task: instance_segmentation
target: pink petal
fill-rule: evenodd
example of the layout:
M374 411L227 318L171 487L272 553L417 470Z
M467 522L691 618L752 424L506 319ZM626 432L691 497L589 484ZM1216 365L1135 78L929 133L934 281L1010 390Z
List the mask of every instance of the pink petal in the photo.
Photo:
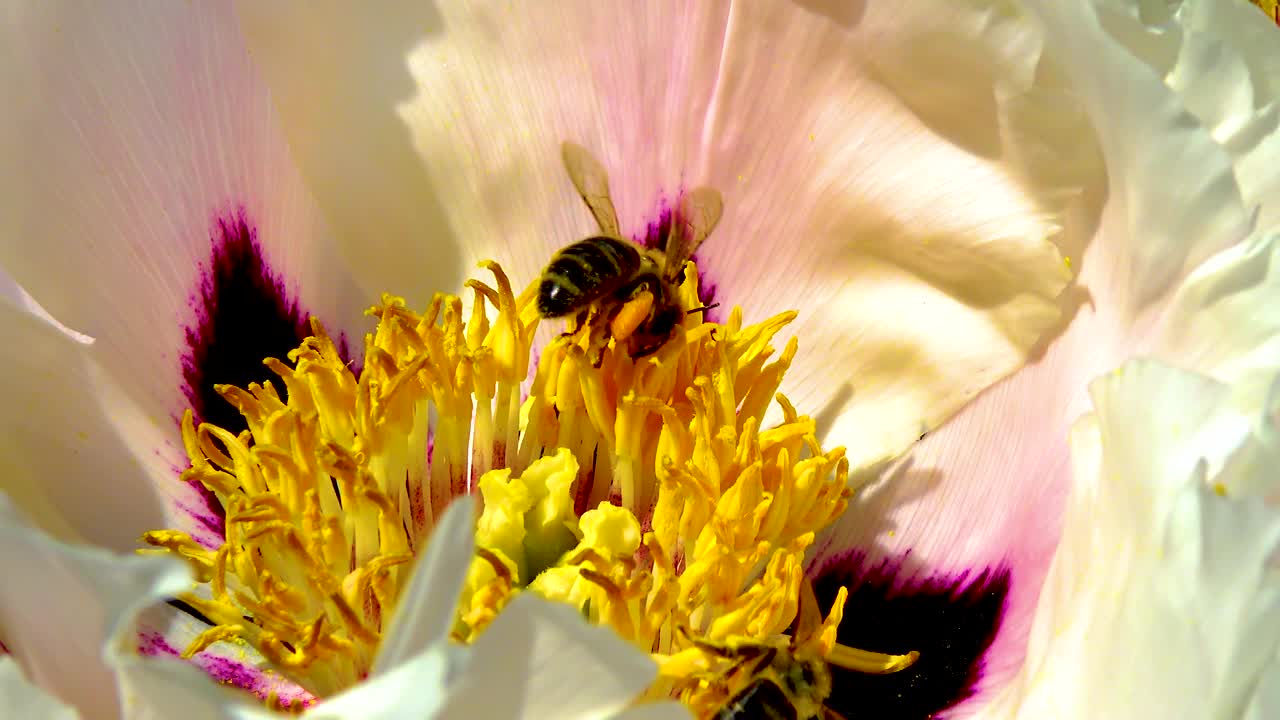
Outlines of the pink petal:
M987 386L1021 366L1034 343L1058 321L1057 296L1070 277L1049 237L1057 232L1041 189L1019 179L1015 165L988 160L984 155L1009 154L997 135L998 100L986 106L979 99L1020 88L1022 70L1001 67L1033 65L1040 51L1029 22L1000 23L958 6L911 10L869 7L858 22L847 25L782 4L735 5L703 148L706 179L726 192L726 218L705 249L706 266L717 283L717 299L743 305L749 319L792 308L802 313L794 329L801 349L782 388L800 408L824 418L828 436L847 447L852 466L863 467L896 455ZM949 108L931 92L962 100Z
M242 3L239 8L254 55L262 67L301 164L338 223L366 284L424 303L434 290L453 290L440 283L442 267L469 270L479 258L494 257L504 263L517 285L530 282L557 248L588 233L593 226L560 165L560 142L569 139L588 146L615 173L613 190L626 229L640 232L660 207L661 192L675 192L700 135L714 80L728 9L724 3L446 3L434 7L415 2L384 3L376 15L342 2L331 5Z
M4 170L0 206L0 264L57 320L97 340L87 354L96 369L83 386L83 397L103 398L125 444L148 467L149 475L165 486L183 463L175 420L190 402L182 393L189 327L199 336L207 312L203 296L226 243L256 244L271 271L265 280L325 319L338 332L368 327L360 315L368 298L355 292L335 253L331 233L293 165L265 87L256 75L229 9L219 4L125 2L106 5L35 1L12 6L0 40L0 90L8 100L0 144ZM54 475L47 482L87 482L83 476ZM37 394L41 377L27 376Z
M1000 151L994 94L1022 85L1039 48L1027 28L952 7L845 11L843 3L610 3L444 3L435 14L416 2L372 17L349 5L292 12L278 5L241 4L247 32L305 168L331 186L333 206L367 232L369 190L337 182L339 166L362 179L375 163L402 192L447 194L443 208L424 200L413 234L398 228L373 234L407 241L362 263L370 284L425 302L433 290L412 260L425 238L458 237L464 265L496 256L520 285L534 280L555 249L596 230L561 166L561 141L583 143L607 167L624 234L643 240L673 209L680 193L702 183L717 187L726 197L726 217L698 257L718 302L744 305L751 319L799 307L803 350L787 390L813 412L828 404L857 464L893 455L987 385L1021 365L1030 346L1057 318L1053 300L1068 276L1047 236L1054 230L1048 213L1008 167L982 157ZM858 378L854 404L829 377L832 365ZM943 115L929 92L947 88L950 98L977 97ZM406 134L422 165L405 167ZM935 70L959 67L972 69L925 81ZM941 41L950 53L929 53ZM882 322L890 307L899 321Z

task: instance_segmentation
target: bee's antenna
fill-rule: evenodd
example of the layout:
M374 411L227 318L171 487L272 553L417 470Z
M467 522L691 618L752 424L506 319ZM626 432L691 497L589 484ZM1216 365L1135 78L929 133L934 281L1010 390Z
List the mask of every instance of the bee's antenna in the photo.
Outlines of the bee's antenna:
M717 302L710 305L694 308L687 311L689 313L700 312L704 312L719 307L720 303Z

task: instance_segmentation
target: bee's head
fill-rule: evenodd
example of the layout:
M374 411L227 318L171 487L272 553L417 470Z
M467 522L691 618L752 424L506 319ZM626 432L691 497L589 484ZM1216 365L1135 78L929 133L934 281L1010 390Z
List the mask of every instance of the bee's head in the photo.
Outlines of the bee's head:
M544 277L538 286L537 309L540 315L545 318L556 318L565 316L576 308L580 294L571 287L551 277Z

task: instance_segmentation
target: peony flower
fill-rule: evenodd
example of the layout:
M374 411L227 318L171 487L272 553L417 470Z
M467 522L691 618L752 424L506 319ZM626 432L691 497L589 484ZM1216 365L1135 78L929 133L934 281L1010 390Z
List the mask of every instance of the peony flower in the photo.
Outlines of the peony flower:
M795 614L798 563L820 528L843 510L845 471L865 483L844 520L818 543L812 564L825 618L817 645L832 662L919 650L918 664L893 676L837 675L831 706L866 710L900 694L899 714L935 712L971 694L982 703L1018 669L1067 498L1065 428L1084 408L1085 381L1139 351L1190 362L1190 369L1256 390L1266 329L1242 320L1263 295L1257 280L1227 287L1231 303L1201 289L1262 262L1265 234L1244 242L1267 150L1240 126L1185 122L1221 106L1179 83L1209 73L1193 52L1164 85L1084 11L1039 8L1040 15L958 4L916 9L779 4L745 6L386 7L375 19L337 7L150 8L145 12L15 8L3 66L16 124L0 261L24 290L4 312L8 331L6 490L58 543L6 520L33 558L76 558L104 578L164 576L110 593L107 581L62 591L43 580L1 593L0 633L31 679L86 713L122 693L129 710L200 701L217 713L225 701L188 666L136 657L182 651L214 678L276 700L324 698L308 714L357 717L373 708L474 700L489 671L519 677L544 656L523 634L545 632L571 672L601 664L585 709L617 710L650 683L651 663L529 595L568 601L638 645L660 636L663 682L698 680L709 650L682 656L652 606L626 631L620 618L635 608L608 575L669 534L688 551L698 534L664 524L662 467L646 434L612 436L602 413L648 412L615 386L649 391L618 348L586 377L573 408L537 404L550 382L535 373L524 419L514 409L530 360L571 365L574 354L535 332L523 288L557 248L594 230L561 165L561 142L582 143L606 167L623 234L650 243L690 216L681 200L698 184L718 190L726 209L683 286L683 307L719 302L686 335L658 357L685 363L711 352L741 418L690 435L688 447L736 434L715 467L736 478L752 468L754 432L779 421L794 434L776 460L796 492L803 477L821 513L792 529L790 511L710 550L732 554L766 539L773 554L763 575L707 574L708 587L728 589L715 622L762 636L785 630ZM141 534L206 569L240 551L257 465L223 463L247 430L245 450L287 438L362 439L346 482L370 476L380 483L362 511L352 484L321 514L349 532L376 601L360 618L386 633L333 635L359 649L306 665L267 611L198 587L156 558L124 558L68 546L67 541L132 551ZM457 408L424 391L353 431L364 396L390 386L439 332L443 358L465 345L478 379ZM1129 466L1108 414L1183 381L1150 380L1099 392L1100 450L1082 460L1082 488L1101 451L1104 476ZM609 448L617 502L583 512L565 495L602 443ZM1056 237L1094 299L1047 348L1036 346L1057 324L1067 270L1049 237ZM318 413L319 436L266 422L283 400L251 385L269 378ZM484 495L476 560L449 524L448 499L470 489ZM458 583L464 584L461 623L479 632L464 659L436 640ZM502 262L471 297L441 297L435 319L418 321L435 292L460 292L468 268L484 258ZM83 632L74 652L47 641L50 620L113 618ZM525 686L529 714L568 695L535 673ZM520 456L530 436L546 447L569 437L583 442L542 459ZM1034 364L941 424L986 386L1012 372L1035 350ZM50 596L69 598L42 623L26 608ZM766 365L792 309L794 344ZM1085 59L1118 57L1116 78L1084 66ZM1206 325L1254 329L1208 344ZM754 620L735 625L734 604L757 598ZM610 497L610 484L577 484L590 503ZM1077 655L1045 651L1069 680ZM439 548L451 569L470 563L463 581L432 565ZM361 311L373 304L382 323L370 341ZM1190 11L1142 22L1196 25ZM676 445L668 453L697 469L711 467ZM427 543L414 575L394 570ZM1171 196L1183 212L1155 214L1152 207ZM987 442L997 433L1021 438L1012 450ZM686 381L656 370L664 394ZM1062 553L1079 546L1068 514ZM937 488L917 470L934 466L946 476ZM422 641L417 654L396 647L406 634ZM1104 207L1096 238L1087 227L1095 207ZM662 608L685 613L686 590ZM888 463L927 433L904 462ZM1062 158L1062 140L1086 150ZM779 382L788 402L768 403ZM1012 429L1010 405L1027 413ZM301 518L306 499L285 506Z

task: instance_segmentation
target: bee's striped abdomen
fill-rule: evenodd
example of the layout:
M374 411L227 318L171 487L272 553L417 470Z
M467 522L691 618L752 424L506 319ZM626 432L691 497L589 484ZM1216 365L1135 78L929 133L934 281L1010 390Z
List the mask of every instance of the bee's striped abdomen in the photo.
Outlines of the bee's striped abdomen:
M616 290L629 280L641 267L642 259L638 249L627 241L605 236L597 236L576 242L558 251L541 275L538 298L538 310L543 317L552 318L564 316Z

